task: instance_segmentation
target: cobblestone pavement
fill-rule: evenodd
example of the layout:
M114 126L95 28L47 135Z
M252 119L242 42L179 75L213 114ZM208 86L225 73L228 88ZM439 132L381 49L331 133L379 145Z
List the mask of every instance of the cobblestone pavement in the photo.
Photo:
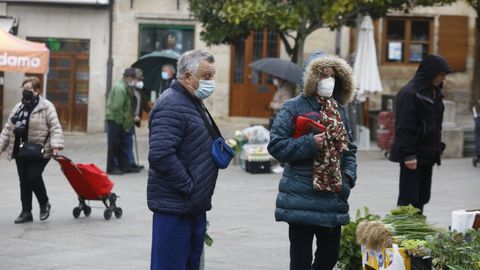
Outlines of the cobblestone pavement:
M20 211L19 186L14 162L8 162L3 155L0 164L0 209L0 269L61 269L65 270L96 269L148 269L150 254L151 213L146 207L146 186L147 172L110 177L116 184L113 191L119 195L118 205L122 207L124 214L121 219L104 220L102 205L97 201L91 201L93 208L90 218L73 219L72 210L77 203L76 195L54 160L47 166L44 177L52 206L51 216L46 222L40 222L38 218L38 206L34 200L34 223L15 225L13 221ZM236 269L289 269L288 228L286 224L275 222L273 214L278 183L280 175L276 174L252 175L244 172L237 166L232 166L226 170L221 171L213 200L213 209L207 214L211 226L207 229L214 240L213 246L205 248L205 269L231 270ZM425 211L429 221L442 228L450 224L450 212L455 209L471 209L480 207L480 168L473 168L470 159L444 160L443 166L434 169L432 198ZM359 152L358 183L350 198L352 215L357 208L369 207L371 212L382 215L395 206L398 189L398 165L387 161L377 151ZM68 134L66 138L66 149L62 153L79 163L94 163L104 170L106 155L106 134ZM139 130L138 141L141 163L146 165L147 145L146 129Z

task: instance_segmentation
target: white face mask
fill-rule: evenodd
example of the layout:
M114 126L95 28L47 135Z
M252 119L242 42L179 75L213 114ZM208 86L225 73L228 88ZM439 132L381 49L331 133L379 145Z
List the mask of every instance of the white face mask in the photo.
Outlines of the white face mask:
M139 89L143 89L144 84L143 81L139 81L135 84L135 88Z
M273 81L272 81L275 86L279 86L279 80L275 78L274 77Z
M166 71L162 71L161 75L163 80L169 80L170 79L169 75Z
M201 100L203 100L211 96L214 90L215 86L215 80L199 80L199 85L198 89L194 91L195 95Z
M317 94L322 97L330 97L332 96L335 84L335 80L333 77L329 77L319 81L317 87Z

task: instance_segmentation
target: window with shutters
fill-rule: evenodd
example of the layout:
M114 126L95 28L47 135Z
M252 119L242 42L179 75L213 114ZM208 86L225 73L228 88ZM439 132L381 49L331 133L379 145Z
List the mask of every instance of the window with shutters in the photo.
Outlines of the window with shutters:
M443 15L439 17L439 40L438 44L439 48L439 54L445 57L449 65L453 71L465 71L468 51L468 24L469 16L449 16Z
M433 53L433 18L429 18L415 17L411 18L395 17L384 17L383 38L383 50L382 63L387 64L418 64L427 55Z

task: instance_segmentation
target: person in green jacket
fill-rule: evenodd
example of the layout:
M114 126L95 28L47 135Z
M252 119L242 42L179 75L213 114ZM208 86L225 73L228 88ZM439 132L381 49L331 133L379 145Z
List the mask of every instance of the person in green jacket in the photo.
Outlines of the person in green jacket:
M121 174L136 171L130 167L126 154L122 150L124 134L126 132L133 126L132 96L129 87L133 87L136 82L136 72L134 68L128 68L124 71L122 79L115 83L107 98L106 112L107 126L108 154L107 152L107 174ZM116 166L115 160L118 160L118 166Z

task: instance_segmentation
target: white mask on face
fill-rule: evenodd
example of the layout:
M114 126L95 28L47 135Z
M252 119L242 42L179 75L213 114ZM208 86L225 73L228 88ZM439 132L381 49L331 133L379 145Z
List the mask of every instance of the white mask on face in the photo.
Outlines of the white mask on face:
M333 77L329 77L319 81L317 87L317 94L322 97L330 97L332 96L335 84L335 80Z
M170 78L168 72L164 71L162 71L161 75L163 80L169 80Z
M215 80L199 80L199 85L198 89L194 92L197 97L201 100L203 100L207 98L212 95L213 92L215 87Z
M279 80L275 78L274 77L273 81L272 81L275 86L279 86Z
M139 89L143 89L144 84L143 81L139 81L135 84L135 88Z

